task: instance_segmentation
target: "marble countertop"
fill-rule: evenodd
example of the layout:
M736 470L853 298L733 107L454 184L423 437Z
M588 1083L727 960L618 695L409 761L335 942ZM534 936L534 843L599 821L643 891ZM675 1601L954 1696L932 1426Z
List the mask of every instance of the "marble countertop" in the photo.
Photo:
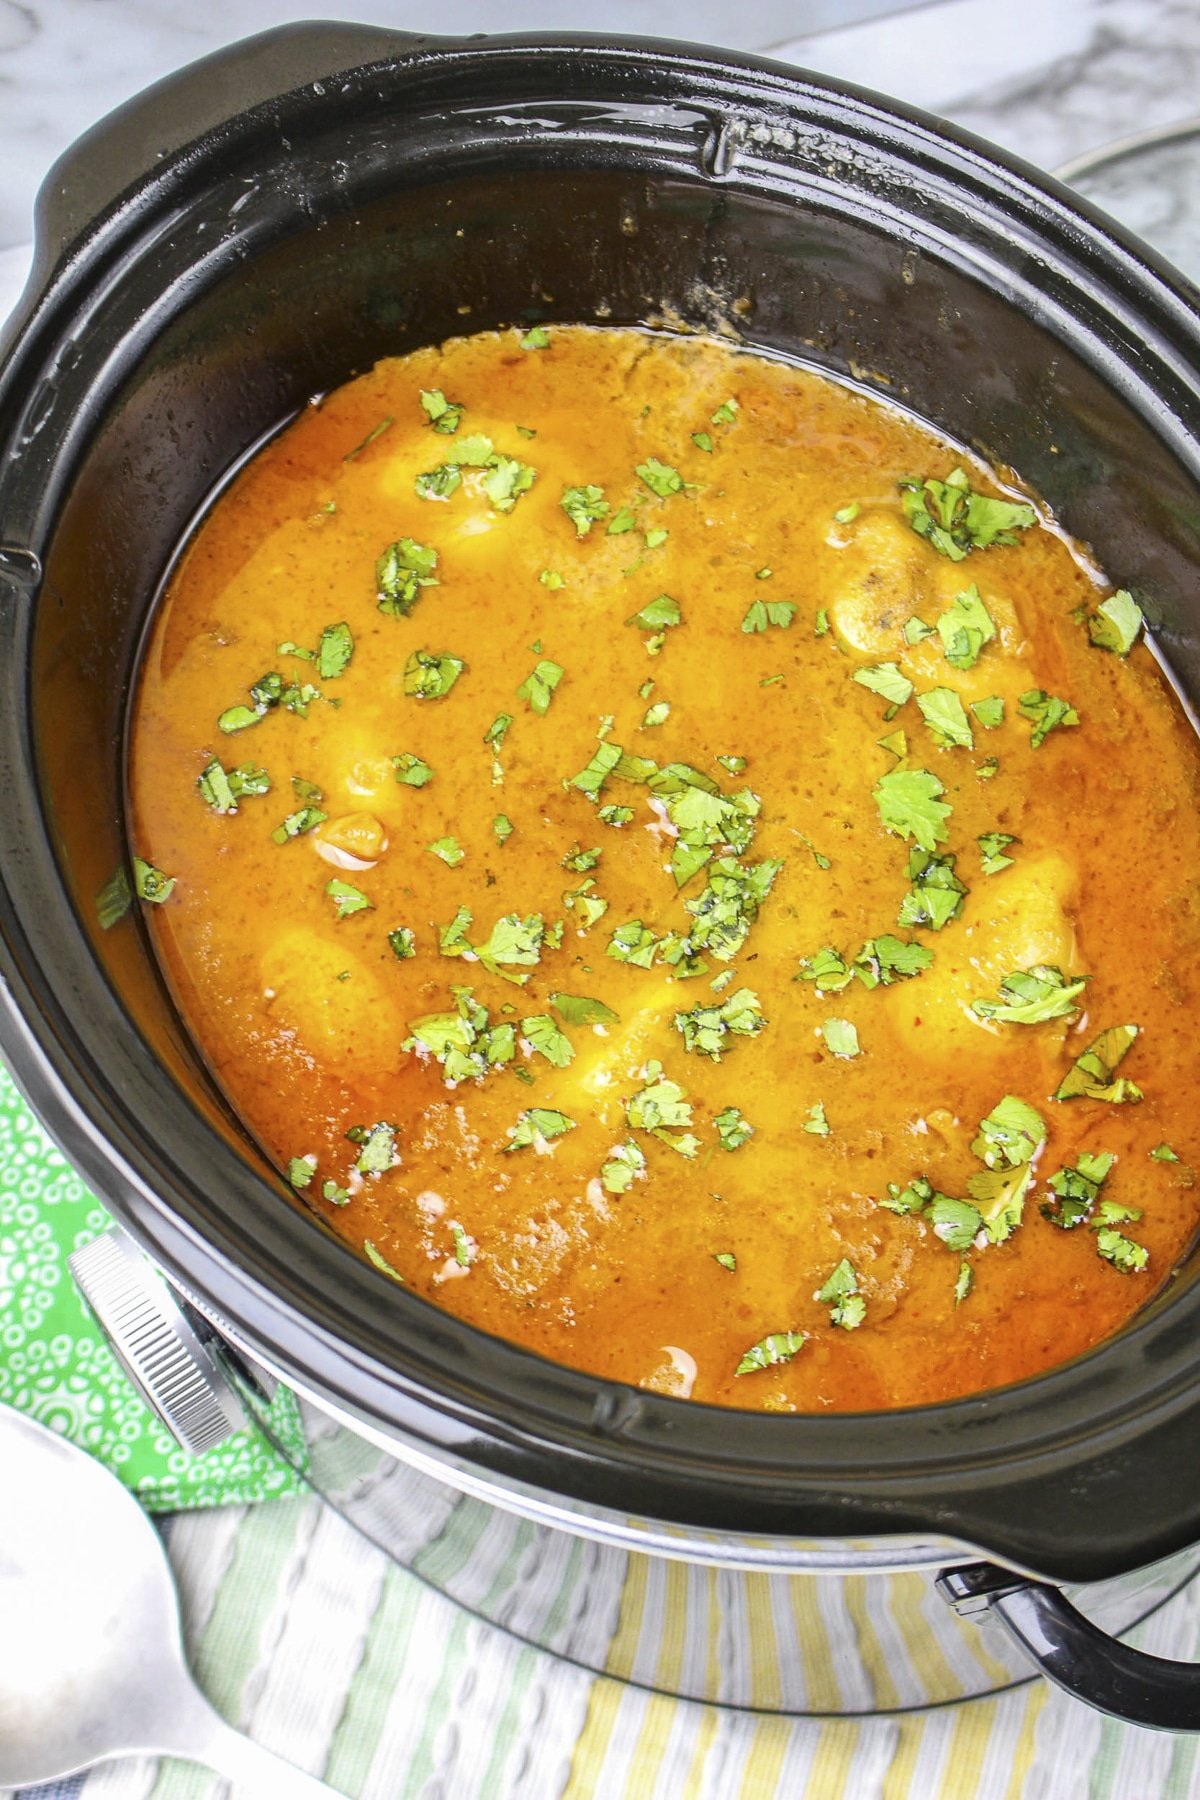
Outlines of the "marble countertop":
M640 0L596 0L586 19L592 29L680 35L760 49L938 112L1050 169L1110 140L1186 117L1200 108L1200 9L1193 0L943 0L829 30L830 21L900 5L897 0L767 0L659 0L650 14ZM0 251L29 242L35 190L52 161L77 134L136 91L189 61L248 33L314 14L420 30L430 16L412 0L350 0L350 4L274 0L209 0L201 9L179 0L0 0ZM515 0L500 16L505 29L566 28L581 17L575 0ZM452 34L496 27L497 9L481 0L444 0L437 15L439 27Z

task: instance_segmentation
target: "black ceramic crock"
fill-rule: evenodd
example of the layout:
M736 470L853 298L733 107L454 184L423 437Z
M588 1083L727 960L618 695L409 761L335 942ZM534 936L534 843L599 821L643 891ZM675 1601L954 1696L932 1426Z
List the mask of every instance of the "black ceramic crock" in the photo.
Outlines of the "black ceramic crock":
M1087 1582L1134 1569L1200 1539L1200 1287L1193 1258L1119 1337L1032 1382L931 1408L841 1417L771 1417L676 1402L543 1362L398 1291L298 1208L216 1090L173 1010L139 920L100 931L94 896L124 856L124 732L137 655L162 572L211 493L248 452L309 399L389 355L462 331L541 320L661 320L738 332L746 343L856 377L1022 477L1146 608L1157 645L1183 695L1200 695L1200 330L1195 293L1150 254L1047 179L955 131L866 94L752 59L649 41L414 38L352 27L298 26L246 42L172 78L95 128L51 172L38 204L36 265L0 367L0 1044L27 1096L75 1164L174 1283L273 1367L386 1438L560 1500L712 1533L790 1537L930 1534L976 1548L1006 1566L955 1572L947 1586L996 1603L1048 1666L1098 1703L1148 1722L1200 1728L1200 1674L1083 1641L1056 1591L1012 1573Z

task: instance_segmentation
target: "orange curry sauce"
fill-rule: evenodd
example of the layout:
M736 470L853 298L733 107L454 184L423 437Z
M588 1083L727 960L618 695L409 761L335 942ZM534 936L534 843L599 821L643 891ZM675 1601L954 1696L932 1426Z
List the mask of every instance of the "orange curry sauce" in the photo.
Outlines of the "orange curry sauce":
M1109 1335L1168 1278L1193 1234L1200 868L1197 743L1152 659L1097 613L1112 591L1044 517L968 511L964 492L919 486L963 466L975 494L997 496L996 479L908 417L833 381L704 340L561 327L467 338L388 362L311 407L242 472L196 533L162 603L141 675L132 763L134 849L175 885L149 912L170 981L198 1042L242 1116L314 1210L412 1290L494 1333L595 1373L720 1404L781 1410L862 1409L935 1401L1034 1374ZM1099 1034L1131 1024L1077 1080L1093 1095L1053 1097ZM1030 1005L1037 1023L980 1018L972 1002ZM269 792L229 793L234 768L267 772ZM940 548L923 534L941 505L959 535Z

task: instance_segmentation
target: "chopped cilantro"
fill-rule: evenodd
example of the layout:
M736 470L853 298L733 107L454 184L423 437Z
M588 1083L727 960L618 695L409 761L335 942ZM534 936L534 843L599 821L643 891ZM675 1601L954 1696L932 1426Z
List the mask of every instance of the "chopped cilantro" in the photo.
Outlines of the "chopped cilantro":
M670 703L666 701L658 701L648 708L642 720L642 728L653 728L663 725L670 714L671 708Z
M419 788L427 784L433 777L434 772L430 766L414 753L404 752L391 758L397 782L401 784Z
M967 670L973 667L983 647L996 637L996 628L975 584L956 595L949 609L938 618L936 625L947 661L958 670Z
M347 1138L361 1148L355 1166L362 1174L383 1174L400 1161L396 1147L396 1126L380 1121L371 1127L351 1127L346 1133Z
M450 869L460 865L466 854L453 836L446 836L432 842L426 846L427 850L445 863Z
M226 772L218 758L213 758L205 767L196 783L200 795L213 810L221 814L235 813L238 809L237 803L241 798L264 795L270 790L271 780L266 770L249 764L241 765Z
M449 402L441 389L422 390L420 392L420 403L434 429L441 434L452 435L458 430L464 408L461 403Z
M317 671L320 678L326 680L337 678L344 672L353 655L354 643L349 626L343 621L326 626L322 631L317 650Z
M372 909L373 903L358 888L335 877L327 884L325 892L333 899L338 922L361 910Z
M974 550L1017 543L1017 531L1028 529L1036 522L1036 512L1029 504L1003 501L972 493L965 471L955 467L945 480L906 478L899 483L904 511L912 528L942 554L957 562Z
M538 1148L574 1129L576 1122L559 1110L534 1107L520 1113L516 1126L510 1130L508 1143L503 1146L504 1151L510 1153L526 1147Z
M860 504L855 501L847 504L834 511L833 517L836 522L844 524L852 523L858 517L861 510Z
M1132 648L1144 623L1142 610L1128 590L1120 589L1100 604L1088 621L1089 636L1092 644L1125 657Z
M454 1249L454 1258L457 1267L468 1268L472 1261L472 1242L467 1233L459 1223L451 1220L450 1227Z
M470 987L452 988L456 1011L426 1015L410 1022L410 1035L402 1044L404 1050L432 1055L442 1066L444 1080L452 1085L468 1079L481 1079L493 1070L513 1062L516 1051L516 1031L511 1023L490 1024L487 1008L475 1001Z
M686 1050L707 1056L719 1062L723 1050L728 1048L727 1038L732 1035L753 1036L762 1030L768 1022L762 1013L758 997L750 990L742 987L721 1003L697 1006L689 1011L675 1014L674 1023L683 1038Z
M1001 872L1013 863L1014 859L1002 853L1007 846L1021 841L1012 835L1002 832L981 834L977 839L984 875L990 875Z
M989 730L998 728L1003 722L1005 715L1005 702L1001 696L988 696L971 704L971 710L984 728Z
M885 662L877 665L861 668L853 672L852 679L888 702L893 709L906 703L913 693L913 684L894 662Z
M369 1261L381 1272L388 1276L399 1285L404 1285L403 1278L382 1255L371 1240L364 1240L363 1249Z
M496 750L501 747L508 730L513 722L513 716L506 713L499 713L484 736L483 742Z
M945 789L937 777L922 769L894 769L880 777L873 791L882 824L899 835L913 837L921 848L932 854L946 837L945 824L953 808L939 800Z
M973 734L960 698L954 690L946 688L936 688L917 695L917 703L925 722L936 742L943 747L964 747L970 749L974 747Z
M560 590L566 585L564 577L558 571L547 568L540 570L538 579L540 584L549 590L554 591Z
M479 960L487 972L504 974L509 967L529 968L538 963L545 930L541 914L520 915L513 913L497 919L485 943L474 947ZM518 985L523 985L527 977L507 975Z
M645 485L657 496L664 499L681 491L684 485L683 479L678 470L654 457L649 457L644 463L637 465L636 472Z
M1119 1271L1126 1274L1143 1271L1149 1262L1149 1253L1146 1248L1106 1225L1095 1226L1097 1233L1096 1246L1100 1256L1112 1263Z
M866 1311L865 1301L859 1292L857 1273L848 1259L843 1259L834 1269L823 1285L814 1294L813 1298L819 1303L830 1307L830 1322L847 1330L855 1329L862 1324Z
M594 998L563 993L552 993L549 997L549 1003L564 1019L568 1024L585 1025L607 1025L619 1022L619 1015L604 1003Z
M672 1135L680 1127L689 1127L692 1122L692 1109L684 1090L676 1083L665 1076L661 1062L651 1061L646 1066L644 1073L645 1085L625 1104L628 1121L632 1129L650 1132L685 1157L694 1158L699 1148L699 1142L689 1130L679 1135Z
M754 1128L736 1106L729 1106L716 1115L714 1121L721 1145L727 1152L735 1151L747 1142L754 1133Z
M996 757L986 759L975 767L978 780L986 780L994 778L999 769L999 762Z
M355 460L369 445L375 441L394 424L394 417L386 416L372 428L357 445L343 456L343 462L350 462Z
M548 1013L522 1018L520 1026L521 1036L534 1052L539 1053L556 1068L565 1068L574 1059L575 1051L570 1040Z
M735 1375L743 1375L790 1361L799 1351L807 1340L807 1334L803 1332L784 1331L769 1334L744 1352L735 1368Z
M1035 1024L1071 1015L1078 1011L1076 1000L1087 984L1087 978L1068 978L1054 965L1034 965L1024 971L1012 971L1001 980L999 1000L976 999L972 1003L972 1011L982 1018L1017 1024Z
M854 969L833 946L825 946L810 956L801 958L796 979L812 981L819 993L839 992L850 984L854 977Z
M267 709L250 708L241 703L228 708L219 715L217 722L219 729L228 735L257 724Z
M599 809L598 818L605 824L618 828L630 823L634 817L634 813L631 807L612 804L607 804Z
M637 516L633 508L624 505L612 517L606 529L606 535L625 535L636 527Z
M437 585L438 579L434 572L438 561L437 551L408 537L402 537L387 548L379 559L376 568L378 609L391 617L406 617L410 615L424 586Z
M492 831L498 845L503 845L514 832L514 826L507 816L501 813L494 816L492 823Z
M1012 1095L1005 1095L981 1122L978 1135L970 1149L991 1169L1022 1166L1031 1160L1045 1140L1046 1132L1044 1121L1032 1106Z
M628 1139L621 1144L614 1146L601 1170L600 1179L606 1192L616 1195L628 1191L634 1179L644 1177L646 1168L645 1155L635 1141Z
M898 730L876 741L880 747L886 750L901 762L907 757L908 751L907 736L903 730Z
M728 425L734 422L740 404L734 397L730 397L719 405L711 416L710 423Z
M317 1158L313 1153L300 1157L294 1157L289 1160L287 1171L287 1178L291 1186L298 1190L303 1190L311 1183L317 1167Z
M404 694L418 699L437 700L446 697L468 666L463 660L449 653L436 653L417 649L406 660L403 677Z
M99 924L104 931L110 930L128 912L132 902L132 892L126 868L122 865L97 893L95 902Z
M826 1117L823 1102L817 1101L808 1110L808 1116L803 1124L802 1129L811 1135L824 1136L830 1135L831 1129Z
M404 960L412 958L416 954L415 935L411 928L405 927L399 927L388 933L388 942L394 954L398 960Z
M512 512L517 500L531 488L536 478L536 471L532 466L498 453L490 460L488 472L483 479L483 490L495 510L504 513Z
M1115 1104L1139 1102L1142 1097L1142 1090L1125 1077L1115 1078L1115 1071L1137 1038L1139 1030L1138 1025L1121 1025L1104 1030L1076 1060L1055 1093L1055 1099L1061 1101L1083 1097Z
M548 332L543 325L534 325L519 340L520 348L527 351L543 350L549 347L550 341Z
M915 942L901 940L890 934L883 934L866 942L855 959L854 971L865 986L890 985L898 980L912 978L924 972L933 962L933 951Z
M326 820L327 814L315 806L307 806L288 815L271 833L272 840L279 845L283 845L293 838L307 833Z
M952 1251L963 1252L972 1246L983 1224L979 1210L969 1202L941 1194L934 1194L925 1212L934 1235Z
M1179 1156L1167 1142L1161 1142L1149 1152L1150 1159L1155 1161L1176 1162L1180 1160Z
M902 634L907 644L914 646L923 641L934 634L934 629L917 616L913 614L906 622L902 630Z
M1049 1185L1057 1196L1056 1203L1042 1205L1042 1214L1052 1223L1065 1230L1073 1229L1090 1218L1101 1187L1116 1160L1110 1152L1092 1153L1084 1152L1079 1155L1077 1167L1065 1166L1049 1178Z
M1018 702L1019 710L1032 722L1031 747L1037 749L1051 731L1060 726L1074 726L1079 724L1079 716L1070 702L1048 694L1042 689L1031 689L1021 695Z
M730 1252L714 1253L714 1260L724 1269L729 1272L736 1272L737 1266L736 1256Z
M348 1205L351 1197L348 1189L341 1187L333 1178L326 1178L322 1184L322 1196L328 1203L338 1206Z
M974 1281L974 1274L971 1265L967 1259L963 1258L960 1262L959 1272L955 1283L954 1296L956 1306L968 1297L972 1289Z
M599 847L584 851L577 842L562 860L562 866L575 873L585 873L595 868L601 859L602 851Z
M818 609L815 618L814 637L821 638L829 633L829 624L828 613L826 609Z
M844 1019L833 1017L826 1020L821 1028L821 1033L827 1048L834 1056L848 1060L861 1054L857 1031L853 1023Z
M711 454L713 450L713 443L710 433L700 431L691 434L691 440L695 446L703 452Z
M579 538L586 536L594 522L608 515L610 509L602 487L588 485L564 488L560 504L574 525Z
M429 501L448 501L463 483L460 469L455 463L447 462L420 473L415 478L414 487L417 497Z
M797 610L796 605L787 602L773 601L765 602L757 600L752 602L741 623L741 631L746 634L765 632L770 624L784 629L790 627Z
M1025 1197L1033 1181L1033 1170L1028 1164L976 1172L967 1179L967 1190L978 1207L982 1227L991 1243L1003 1243L1022 1222Z
M170 877L142 858L135 856L133 860L134 891L141 900L147 903L157 905L165 903L170 897L176 885L175 878Z
M742 755L719 754L715 759L728 773L736 775L744 772L747 766L747 759Z
M656 632L682 624L682 613L678 602L670 594L662 593L626 620L626 624Z
M767 859L748 866L725 854L710 865L707 885L699 896L684 902L694 921L689 930L689 940L697 950L708 951L720 960L729 961L739 953L783 865L779 860Z
M571 778L568 785L576 787L590 799L596 801L605 781L622 759L622 749L614 743L602 741L584 769Z
M631 920L615 928L605 953L615 960L646 968L651 968L658 942L653 931L640 920Z
M527 701L533 711L542 716L548 712L552 697L564 674L563 667L548 659L538 660L534 669L517 690L517 698Z
M595 880L589 876L576 889L565 891L562 896L563 906L575 916L580 932L589 930L608 911L608 901L595 894Z

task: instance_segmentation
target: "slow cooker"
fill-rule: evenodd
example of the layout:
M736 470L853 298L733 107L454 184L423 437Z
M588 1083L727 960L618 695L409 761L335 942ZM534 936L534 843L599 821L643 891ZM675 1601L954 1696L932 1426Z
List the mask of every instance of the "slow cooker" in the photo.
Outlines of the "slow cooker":
M4 344L0 405L0 1049L49 1131L191 1310L165 1355L173 1381L234 1364L249 1405L279 1376L341 1427L400 1497L457 1489L550 1535L665 1570L687 1564L720 1582L919 1578L914 1629L939 1642L929 1582L963 1612L990 1610L1042 1670L1094 1704L1149 1725L1200 1729L1200 1671L1134 1653L1088 1622L1055 1584L1104 1584L1118 1628L1190 1572L1200 1534L1200 1286L1195 1255L1117 1338L1035 1380L942 1405L885 1414L767 1417L674 1401L541 1361L397 1290L308 1215L242 1128L178 1019L138 918L102 930L94 897L125 858L125 733L137 655L165 568L217 487L307 400L388 356L463 330L558 320L636 322L717 332L874 388L1025 480L1146 609L1154 646L1186 707L1200 692L1200 324L1196 293L1149 252L1048 179L952 129L863 92L754 59L677 44L583 36L455 40L310 24L265 34L184 70L100 124L55 166L39 197L35 270ZM780 1705L810 1706L805 1633L774 1634L795 1669ZM879 1683L851 1683L827 1711L882 1704ZM991 1688L1029 1664L972 1650Z

